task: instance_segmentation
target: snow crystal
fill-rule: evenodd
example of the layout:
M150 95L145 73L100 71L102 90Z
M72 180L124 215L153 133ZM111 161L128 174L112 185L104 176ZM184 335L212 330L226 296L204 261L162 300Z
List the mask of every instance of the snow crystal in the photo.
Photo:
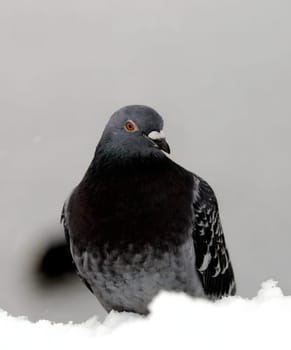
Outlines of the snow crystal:
M102 324L96 317L91 319L82 324L54 324L48 321L41 321L33 323L21 317L17 318L10 316L5 311L0 311L0 327L1 331L0 344L0 349L28 348L32 350L37 349L95 349L172 349L245 349L290 349L291 345L290 336L291 297L284 295L274 281L266 281L254 299L244 299L240 297L229 297L214 303L209 301L193 299L183 294L167 293L161 293L150 306L151 312L150 317L144 317L127 313L121 313L111 312Z

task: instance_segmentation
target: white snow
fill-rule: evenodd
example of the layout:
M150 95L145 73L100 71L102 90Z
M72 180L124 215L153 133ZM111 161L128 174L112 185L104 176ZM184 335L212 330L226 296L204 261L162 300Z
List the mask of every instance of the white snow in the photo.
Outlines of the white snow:
M33 323L23 318L17 318L10 316L4 311L0 311L0 327L1 331L0 344L0 349L28 348L32 350L37 349L95 349L173 349L267 349L290 349L290 331L291 297L283 295L281 289L272 281L268 281L263 284L257 296L252 299L244 299L240 297L230 297L214 303L206 301L192 299L183 294L163 293L158 296L151 305L151 315L146 318L126 313L111 312L102 324L95 317L82 324L63 324L44 321Z

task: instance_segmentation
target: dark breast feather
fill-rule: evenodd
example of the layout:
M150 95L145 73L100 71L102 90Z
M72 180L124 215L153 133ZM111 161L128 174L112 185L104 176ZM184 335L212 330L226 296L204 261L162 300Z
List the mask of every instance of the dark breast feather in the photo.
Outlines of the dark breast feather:
M74 260L76 255L80 256L84 253L99 255L102 259L112 252L120 252L122 258L126 259L121 253L130 247L134 254L142 253L147 246L156 246L155 253L160 256L166 251L176 251L178 246L182 245L189 237L193 219L192 198L193 179L192 174L174 163L166 157L162 159L156 159L130 164L126 167L122 164L110 168L91 165L80 184L75 189L68 200L62 215L62 220L66 238L71 247L72 255ZM79 272L81 278L90 290L95 289L90 287L86 275Z
M192 198L193 178L191 174L166 158L162 159L152 159L127 165L116 166L112 169L90 169L80 184L73 192L68 202L67 210L68 214L67 227L68 225L71 244L78 246L79 250L85 251L89 247L97 247L106 246L111 249L117 249L121 251L129 244L134 243L136 250L142 249L146 244L158 245L160 250L169 250L169 246L176 246L183 243L187 237L192 226Z

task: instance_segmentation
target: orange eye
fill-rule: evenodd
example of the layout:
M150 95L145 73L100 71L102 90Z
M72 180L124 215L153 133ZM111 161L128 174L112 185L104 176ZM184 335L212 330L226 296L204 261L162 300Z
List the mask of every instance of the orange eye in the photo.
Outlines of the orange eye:
M135 131L136 127L134 123L131 121L127 121L125 124L125 129L130 132Z

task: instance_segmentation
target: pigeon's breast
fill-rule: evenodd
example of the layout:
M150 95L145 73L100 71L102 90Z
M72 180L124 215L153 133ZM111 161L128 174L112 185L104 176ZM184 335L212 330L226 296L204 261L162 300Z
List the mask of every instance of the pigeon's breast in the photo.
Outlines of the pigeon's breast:
M174 249L169 247L169 250L162 252L150 245L145 246L143 250L137 252L134 245L130 244L121 251L117 250L112 250L106 245L93 251L88 250L82 253L75 251L75 262L80 274L90 285L98 299L108 311L112 309L120 311L131 311L146 314L148 305L157 293L162 290L178 291L182 291L194 296L202 297L204 294L199 278L194 268L195 264L195 257L193 243L190 239Z
M81 276L87 281L102 304L108 309L125 310L145 313L148 303L159 290L182 290L192 295L200 295L202 290L195 268L194 247L192 237L193 215L192 203L193 199L193 176L182 168L167 160L167 163L150 164L146 166L117 169L103 174L94 174L94 181L90 178L83 181L72 195L67 209L70 229L70 239L73 258Z
M161 163L142 167L135 167L127 169L117 169L105 174L97 174L93 185L87 180L78 187L72 197L69 204L69 217L71 232L71 238L79 244L99 246L107 244L114 248L121 248L123 244L127 245L131 243L142 246L146 244L159 245L162 250L165 243L180 244L187 239L193 223L193 210L192 206L193 196L193 176L182 168L173 163L169 165Z

